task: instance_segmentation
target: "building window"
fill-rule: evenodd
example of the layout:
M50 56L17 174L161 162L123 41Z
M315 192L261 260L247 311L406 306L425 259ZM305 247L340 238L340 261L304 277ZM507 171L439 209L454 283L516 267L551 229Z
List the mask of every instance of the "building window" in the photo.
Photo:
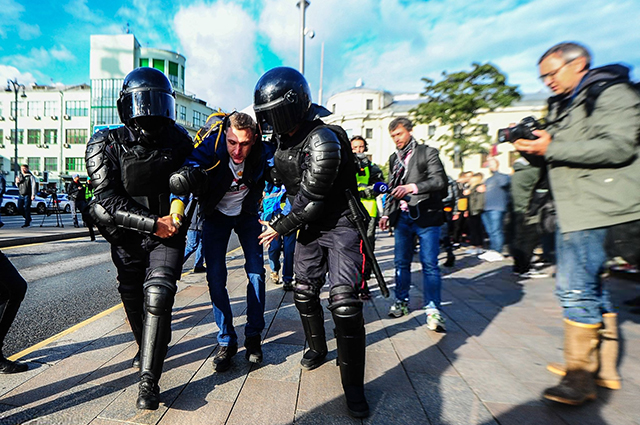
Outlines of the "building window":
M187 110L186 106L182 105L179 105L178 114L178 119L182 121L183 122L185 122L187 118Z
M202 118L203 114L197 111L194 111L193 116L193 127L199 128L203 123L202 122Z
M68 144L86 144L88 137L88 129L66 129L66 140Z
M91 128L97 125L109 125L120 124L120 119L117 110L117 100L123 84L123 79L99 79L91 81Z
M50 171L57 172L57 158L55 157L45 157L44 160L44 171Z
M41 130L37 130L29 129L27 133L27 144L31 144L40 145L41 134Z
M149 59L147 58L140 58L139 63L140 65L138 66L143 67L149 67Z
M57 144L57 130L55 129L45 129L44 132L44 143L48 145L51 144Z
M55 101L44 101L44 116L50 117L55 116L59 116L59 102Z
M366 128L365 131L365 139L372 139L373 137L373 129L371 128Z
M373 110L373 99L366 99L366 110Z
M23 129L19 129L18 132L18 137L17 139L19 144L22 144L24 141L24 131ZM12 129L11 132L11 140L13 144L15 140L15 129Z
M435 135L436 129L436 125L429 125L428 128L428 135L429 137L433 137Z
M67 173L74 172L78 172L85 171L85 158L81 157L66 157L65 160L65 170Z
M173 76L178 77L178 73L179 67L178 63L177 63L170 61L169 62L169 67L168 72L170 76Z
M479 127L481 134L486 135L488 134L489 128L488 124L480 124Z
M88 106L88 101L65 101L65 114L71 116L84 116L82 117L88 116L89 111Z
M460 125L455 125L453 130L454 136L455 137L460 137L462 133L462 126Z
M337 113L336 112L336 104L334 103L331 108L333 114Z
M22 101L21 103L19 100L18 105L18 115L19 117L23 117L25 116L26 102ZM14 116L15 108L15 101L11 101L11 116Z
M27 116L34 117L41 117L43 114L43 105L41 101L28 101L27 104Z
M4 137L4 133L3 129L0 129L0 146L4 146L5 142ZM2 163L2 161L0 161L0 166Z
M162 59L153 59L153 68L154 68L164 73L165 69L165 61Z
M35 171L40 171L40 158L38 157L28 157L27 160L27 166L28 164L30 170Z

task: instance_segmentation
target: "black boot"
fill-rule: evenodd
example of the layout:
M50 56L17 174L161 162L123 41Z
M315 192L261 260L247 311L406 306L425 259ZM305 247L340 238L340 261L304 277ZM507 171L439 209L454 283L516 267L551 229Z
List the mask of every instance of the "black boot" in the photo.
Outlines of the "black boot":
M295 305L299 312L309 350L305 352L301 361L301 365L304 369L309 370L315 369L323 363L328 351L325 334L323 309L317 296L310 296L296 292L294 296Z
M158 383L160 379L167 350L171 337L171 310L173 303L174 293L166 285L152 285L145 287L145 305L146 309L140 349L140 375L141 379L137 407L141 409L156 410L159 405L159 390Z
M141 343L144 319L144 301L142 293L138 294L126 293L122 293L121 297L128 320L138 347L140 347ZM138 352L133 359L131 367L139 369L141 365L140 360L140 348L138 348Z
M452 249L453 248L449 248L447 251L447 258L443 265L446 267L453 267L455 263L455 259L456 259Z
M249 362L257 364L261 363L263 359L263 355L261 347L261 338L260 334L253 336L245 338L245 343L244 345L246 350L245 357Z
M28 370L28 365L23 363L15 362L6 359L4 356L0 355L0 374L11 374L24 372Z
M364 322L361 304L343 305L331 308L334 321L338 355L338 360L343 388L349 413L353 418L363 418L369 416L369 407L365 397L364 390L365 351L366 345Z
M159 406L159 388L157 384L150 378L145 377L140 381L139 388L139 395L135 406L139 409L153 410L157 410Z

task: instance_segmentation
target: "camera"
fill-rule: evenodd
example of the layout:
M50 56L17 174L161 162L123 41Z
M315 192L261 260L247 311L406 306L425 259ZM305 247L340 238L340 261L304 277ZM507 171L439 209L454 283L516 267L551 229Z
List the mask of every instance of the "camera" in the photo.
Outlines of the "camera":
M535 140L538 137L533 134L533 130L540 130L546 127L544 121L535 119L537 118L530 116L523 119L516 126L500 129L499 128L497 139L498 143L510 142L512 143L519 139Z

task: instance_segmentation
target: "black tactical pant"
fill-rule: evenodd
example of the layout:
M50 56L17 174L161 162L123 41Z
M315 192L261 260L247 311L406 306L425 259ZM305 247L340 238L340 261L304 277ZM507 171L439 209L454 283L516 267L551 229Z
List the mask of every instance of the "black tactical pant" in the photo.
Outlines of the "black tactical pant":
M0 344L0 355L2 355L2 346L9 329L13 322L20 306L25 296L27 288L27 284L15 267L4 254L0 251Z

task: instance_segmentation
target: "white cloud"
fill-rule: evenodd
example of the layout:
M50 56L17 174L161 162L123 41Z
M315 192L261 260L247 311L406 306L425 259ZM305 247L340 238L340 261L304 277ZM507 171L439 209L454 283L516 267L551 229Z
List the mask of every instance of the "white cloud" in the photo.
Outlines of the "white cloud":
M21 84L28 85L36 82L35 77L30 73L23 73L19 71L16 67L4 65L0 65L0 83L4 84L8 79L17 80Z
M38 25L24 22L22 20L22 16L25 10L24 6L14 0L0 0L0 38L6 38L10 32L15 31L21 40L31 40L41 35L40 29Z
M210 106L230 110L235 108L240 110L252 103L252 90L259 76L255 70L257 62L256 51L256 24L245 10L232 2L219 1L209 5L203 4L181 8L174 20L174 27L187 60L185 83L188 90L197 94L197 96L208 101Z

